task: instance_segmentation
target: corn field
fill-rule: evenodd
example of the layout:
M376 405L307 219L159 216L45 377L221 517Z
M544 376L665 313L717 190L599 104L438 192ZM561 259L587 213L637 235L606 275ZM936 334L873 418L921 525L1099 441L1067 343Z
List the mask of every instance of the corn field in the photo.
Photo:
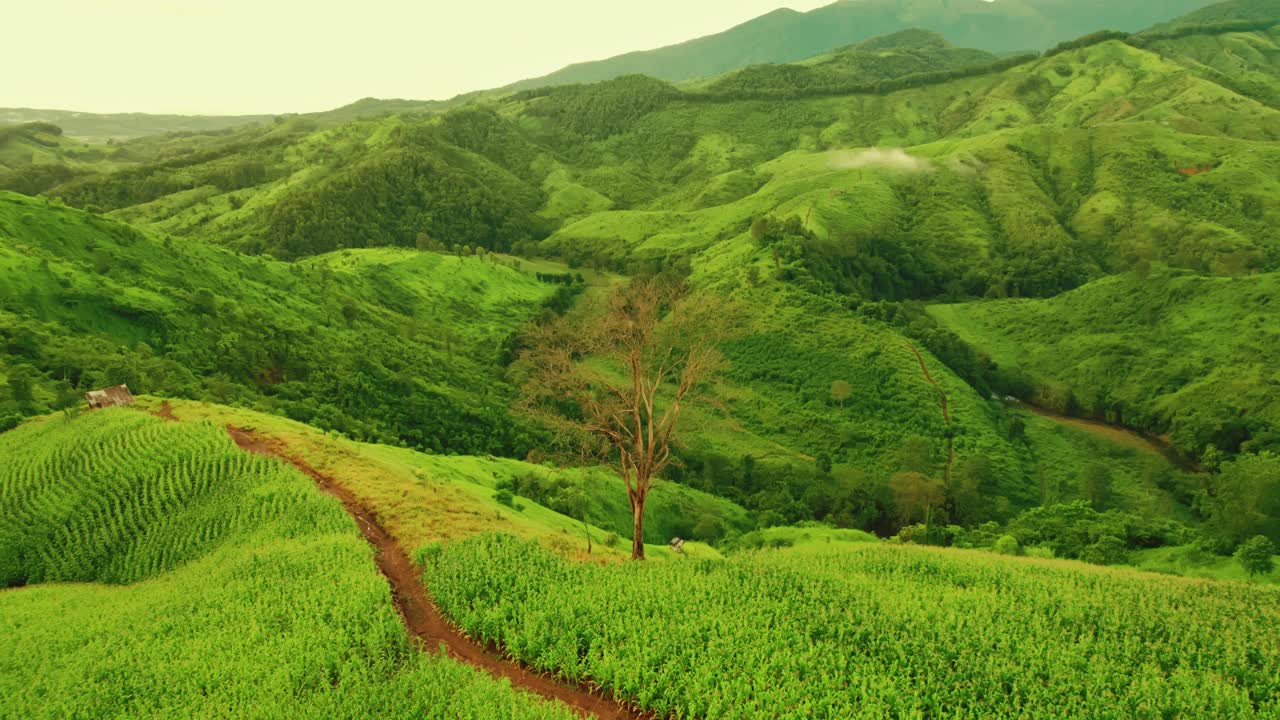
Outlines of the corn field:
M135 718L390 718L566 720L574 715L453 661L421 653L411 646L369 548L339 504L316 490L309 479L281 463L239 452L220 426L170 423L124 408L28 424L0 436L0 551L9 584L33 584L0 592L0 719ZM86 583L34 585L57 580Z
M1009 559L973 552L873 544L828 552L762 551L728 560L581 565L513 537L489 535L426 552L428 584L443 611L470 635L500 643L513 655L539 669L575 679L588 678L664 716L683 718L919 718L976 719L1145 718L1280 718L1280 592L1237 584L1187 580L1050 561Z

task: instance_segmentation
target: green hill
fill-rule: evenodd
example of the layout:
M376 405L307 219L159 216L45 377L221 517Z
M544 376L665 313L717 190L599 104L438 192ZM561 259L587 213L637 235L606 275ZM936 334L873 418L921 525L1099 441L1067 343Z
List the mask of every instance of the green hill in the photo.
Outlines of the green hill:
M1155 482L1142 454L1024 417L986 399L993 388L978 358L912 306L914 300L1055 294L1150 261L1222 277L1276 268L1279 111L1192 71L1188 60L1104 36L999 70L963 66L939 76L908 74L877 90L752 101L633 76L597 85L547 89L434 117L396 116L322 128L299 118L180 148L167 160L73 181L52 191L68 201L110 209L113 217L184 239L143 239L135 253L123 241L95 239L85 223L122 227L56 208L83 228L76 273L97 261L92 241L136 264L105 273L115 284L175 284L189 294L183 305L162 311L150 300L125 305L116 289L94 290L89 306L116 308L60 334L68 339L111 322L109 358L143 341L171 382L140 381L143 390L251 404L359 437L440 450L524 456L541 436L507 411L511 391L500 365L517 329L576 288L541 282L535 272L565 273L565 265L525 263L525 273L493 262L373 246L506 250L555 257L591 277L601 267L630 276L669 266L697 285L743 300L753 335L724 347L731 367L712 391L713 406L698 411L677 474L682 482L729 496L771 523L829 517L841 507L823 488L866 488L862 515L842 515L840 522L894 532L891 503L873 497L902 466L900 447L921 439L931 472L941 472L943 427L930 389L903 344L921 344L962 418L955 437L959 458L984 466L985 516L1004 520L1039 503L1077 500L1084 468L1106 456L1118 488L1113 507L1187 520L1191 493ZM246 322L292 350L245 350L229 378L219 377L211 354ZM25 280L7 291L16 321L32 306L69 323L60 282L53 276L30 292ZM952 52L931 35L910 32L849 53ZM14 362L40 374L40 407L54 407L62 373L48 355ZM52 241L33 205L32 231L11 220L9 236L40 247ZM291 265L214 250L200 241L303 259ZM843 406L830 396L832 382L850 382L856 393ZM1270 43L1269 32L1231 33L1230 42ZM113 381L123 373L98 370L72 385ZM194 263L214 269L195 280L177 271ZM1015 420L1030 429L1026 444L1009 436ZM1199 35L1161 41L1180 48L1203 42ZM212 294L217 325L191 310L208 306Z
M1018 373L1010 383L1023 386L1019 393L1057 411L1099 418L1168 436L1176 447L1197 458L1211 445L1224 452L1280 450L1280 376L1266 359L1280 352L1280 331L1271 320L1274 306L1280 299L1280 277L1274 273L1237 278L1208 278L1156 271L1145 277L1116 276L1048 300L1016 300L932 306L930 312L964 340L987 353L1002 366Z
M37 122L49 123L61 127L69 137L88 142L103 143L109 140L122 140L162 134L185 132L189 133L215 131L242 125L270 121L272 116L195 116L134 113L103 114L61 110L21 108L0 108L0 123L19 124Z
M1173 0L1156 4L1127 0L1107 2L1102 0L1002 0L993 3L980 0L844 0L806 13L783 8L720 33L663 48L631 53L599 61L575 64L547 76L526 80L511 86L512 90L609 80L631 74L643 74L671 81L713 76L752 65L795 62L873 37L915 27L940 33L959 46L976 48L996 53L1042 49L1102 28L1135 31L1209 4L1211 0Z
M854 88L805 83L805 76L853 58L857 79L869 49L837 54L802 66L799 86L787 68L763 68L781 80L772 86L748 72L716 81L728 84L686 91L642 77L521 93L497 105L466 108L431 118L396 116L320 129L298 119L279 127L251 129L206 151L181 150L169 160L68 182L49 191L72 204L111 211L115 217L163 231L288 258L350 246L415 245L420 234L446 245L546 253L619 270L676 256L742 256L750 225L761 216L800 219L815 238L778 257L845 294L874 299L1054 294L1131 266L1138 256L1213 275L1275 268L1275 187L1280 114L1262 93L1276 79L1275 30L1185 36L1141 46L1100 37L1012 67L959 64L950 70L887 76ZM1250 70L1227 79L1203 63L1218 44L1253 48ZM913 53L954 53L934 46L889 52L889 67Z
M547 308L568 302L574 289L537 280L533 267L505 259L385 249L322 256L293 265L238 254L193 240L156 236L101 217L12 194L0 193L0 333L8 346L0 365L9 387L0 415L37 412L60 406L88 388L125 383L136 391L244 402L359 437L431 448L524 455L537 435L510 419L500 363L514 331Z
M811 58L792 65L763 65L746 68L706 84L693 85L712 95L734 97L796 97L808 94L836 94L850 88L861 88L917 74L952 71L979 66L989 66L997 61L997 56L980 50L954 48L941 35L913 29L869 40L863 43Z
M283 449L282 454L298 458L336 479L374 510L382 522L408 550L485 532L504 531L535 540L572 555L585 557L586 543L582 518L590 524L596 556L618 559L625 548L604 543L609 534L630 539L633 522L618 478L602 468L559 466L498 457L436 454L340 438L302 423L246 409L182 400L143 398L139 405L154 412L166 405L170 414L184 422L208 422L245 428ZM667 541L676 536L699 542L718 541L726 535L748 531L755 525L744 509L724 499L677 483L662 483L654 487L644 536L654 557L668 556ZM693 554L714 556L716 552L700 544ZM498 496L505 489L514 497L506 502Z
M126 408L30 423L0 436L0 553L4 584L47 582L0 592L0 718L54 718L83 715L124 718L293 717L567 718L573 715L451 660L417 651L407 638L391 600L390 588L373 566L371 550L337 501L320 494L310 479L279 462L251 456L237 449L220 426L170 423Z

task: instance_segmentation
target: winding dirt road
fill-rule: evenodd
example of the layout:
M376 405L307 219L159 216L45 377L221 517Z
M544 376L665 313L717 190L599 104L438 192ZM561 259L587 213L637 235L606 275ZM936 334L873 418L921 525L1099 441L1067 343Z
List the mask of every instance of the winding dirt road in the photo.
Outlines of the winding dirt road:
M595 717L601 720L640 720L651 717L615 700L602 690L588 685L570 685L534 672L520 664L502 657L495 647L486 647L469 638L451 626L428 597L416 569L404 550L357 498L333 479L319 472L303 460L289 454L280 443L241 428L226 426L231 437L242 450L285 460L314 480L321 490L337 498L356 521L364 537L376 550L376 563L391 586L394 604L410 634L419 639L426 650L441 653L483 670L496 678L506 678L514 686L566 704L585 717Z
M1116 443L1154 454L1162 456L1175 466L1187 472L1198 473L1204 472L1204 468L1178 451L1164 438L1156 437L1121 426L1095 420L1072 417L1021 401L1007 403L1012 407L1024 410L1035 415L1106 438Z

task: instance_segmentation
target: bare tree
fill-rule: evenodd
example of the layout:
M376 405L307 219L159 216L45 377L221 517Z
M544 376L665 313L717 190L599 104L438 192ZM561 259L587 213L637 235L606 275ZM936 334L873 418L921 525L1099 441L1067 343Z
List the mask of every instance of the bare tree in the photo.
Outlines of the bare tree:
M684 287L656 280L643 280L613 292L601 302L590 303L573 314L532 329L521 357L528 375L522 387L522 404L525 410L557 429L559 442L576 450L584 460L603 462L615 469L625 486L633 518L633 559L644 559L643 525L646 499L654 480L669 463L682 410L698 389L721 365L716 345L724 324L724 305L703 296L690 296Z

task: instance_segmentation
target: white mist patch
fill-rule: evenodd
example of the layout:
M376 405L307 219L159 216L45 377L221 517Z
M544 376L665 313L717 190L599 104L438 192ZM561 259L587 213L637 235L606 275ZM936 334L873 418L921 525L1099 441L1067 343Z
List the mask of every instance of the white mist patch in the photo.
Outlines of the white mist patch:
M842 169L879 168L915 173L932 171L933 165L929 160L910 155L901 148L876 148L843 152L834 154L830 161L831 168Z

